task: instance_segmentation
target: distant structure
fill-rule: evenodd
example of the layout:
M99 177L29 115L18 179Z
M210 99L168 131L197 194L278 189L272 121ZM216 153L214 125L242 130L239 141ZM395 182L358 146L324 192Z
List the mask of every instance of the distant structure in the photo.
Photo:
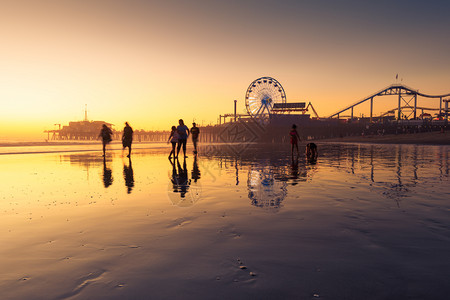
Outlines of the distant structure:
M99 134L103 124L105 124L113 130L113 140L120 140L122 135L122 131L118 131L113 128L114 124L103 121L89 121L88 119L87 106L85 106L84 119L83 121L75 121L69 122L69 125L65 125L61 127L61 124L53 124L59 128L44 131L47 135L47 140L64 141L90 141L97 140ZM134 130L134 138L136 142L148 141L149 142L165 142L170 132L164 131L154 131ZM207 136L206 132L204 135Z
M85 106L84 121L75 121L69 122L69 125L64 125L61 129L61 124L54 124L59 126L59 129L49 130L44 131L48 134L48 140L96 140L98 136L103 124L105 124L109 127L113 127L113 124L103 121L89 121L87 113L87 105Z

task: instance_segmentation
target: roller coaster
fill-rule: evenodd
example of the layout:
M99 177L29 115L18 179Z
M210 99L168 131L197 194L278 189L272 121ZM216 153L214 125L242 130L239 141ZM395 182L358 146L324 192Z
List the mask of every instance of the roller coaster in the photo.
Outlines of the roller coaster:
M354 120L354 108L363 103L370 100L370 122L373 122L373 108L374 98L380 96L387 96L398 95L398 106L395 108L381 115L382 116L389 114L396 114L397 120L406 119L417 119L417 111L422 109L422 116L425 110L439 110L438 117L445 117L445 120L448 120L449 113L448 104L450 99L443 99L450 96L450 94L434 95L425 94L406 86L402 84L393 84L373 94L350 105L334 113L327 117L329 119L340 118L344 112L350 111L350 119ZM417 104L418 97L431 98L439 99L439 109L433 108L418 107ZM445 106L443 109L443 103Z

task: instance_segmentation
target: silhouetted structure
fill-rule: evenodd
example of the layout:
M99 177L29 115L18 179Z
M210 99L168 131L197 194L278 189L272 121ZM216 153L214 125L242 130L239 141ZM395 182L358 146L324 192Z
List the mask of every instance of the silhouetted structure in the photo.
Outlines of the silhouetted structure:
M387 87L340 110L332 114L327 118L340 118L343 112L350 110L350 121L354 120L354 108L363 103L370 100L370 110L369 117L371 123L373 120L373 108L374 98L380 96L398 96L398 100L397 107L391 110L393 114L396 111L396 117L398 121L405 119L411 119L416 120L418 107L417 106L418 97L431 98L439 99L439 115L441 118L443 110L442 108L443 98L450 97L450 94L434 95L425 94L401 84L394 84ZM421 108L423 113L424 108Z
M221 114L217 125L202 126L202 132L197 141L203 143L243 143L254 142L277 143L288 143L288 137L285 133L285 127L297 123L301 140L309 140L357 135L365 135L376 134L380 131L386 134L394 134L430 131L437 131L448 127L448 123L450 94L436 95L425 94L404 85L396 84L387 87L340 110L326 118L320 118L310 102L306 107L306 102L288 103L283 89L280 83L271 77L261 77L251 83L247 90L245 99L247 114ZM49 140L94 140L98 131L103 124L112 125L103 121L87 121L87 116L83 122L70 122L68 126L61 126L56 130L47 130ZM156 131L134 130L134 142L165 142L170 132L166 131ZM396 107L378 116L373 115L374 99L383 96L393 96ZM355 117L354 109L364 102L370 102L370 111L369 116ZM439 107L425 107L417 105L419 97L426 99L434 99L439 100ZM113 139L120 139L121 132L113 131ZM437 111L436 118L431 116L427 111ZM348 111L349 115L342 115Z

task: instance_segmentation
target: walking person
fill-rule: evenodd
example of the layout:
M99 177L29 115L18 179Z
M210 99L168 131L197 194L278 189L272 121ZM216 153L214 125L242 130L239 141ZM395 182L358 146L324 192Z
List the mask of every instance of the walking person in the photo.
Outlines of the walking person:
M169 159L170 161L171 157L173 153L174 159L176 158L175 149L178 142L178 137L179 137L177 129L175 126L172 126L170 135L168 139L167 143L171 142L172 146L172 149L169 155Z
M123 132L122 140L123 150L127 147L128 147L129 151L129 155L128 153L127 157L130 157L131 153L131 148L133 137L133 130L128 123L129 122L125 122L125 126Z
M289 134L290 135L291 151L292 157L294 154L294 147L295 147L297 152L297 156L299 155L298 144L299 140L300 142L300 137L296 129L297 126L294 124L293 123L292 128Z
M112 130L105 124L103 124L99 136L100 137L102 138L103 150L103 157L105 157L106 145L112 141Z
M198 139L200 131L198 127L197 127L195 122L192 123L193 126L190 131L192 137L192 141L194 146L194 154L197 154L197 147Z
M187 158L186 153L186 147L187 139L189 135L190 132L188 127L184 124L184 122L181 118L179 121L179 126L177 127L178 135L179 135L178 140L177 153L177 157L182 146L183 148L184 157Z

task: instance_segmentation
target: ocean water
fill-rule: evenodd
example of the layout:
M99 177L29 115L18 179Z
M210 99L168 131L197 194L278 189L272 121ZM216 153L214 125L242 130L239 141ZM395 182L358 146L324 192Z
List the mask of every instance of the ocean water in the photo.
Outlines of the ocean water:
M89 145L66 145L41 151L22 146L13 151L3 150L0 160L0 289L3 299L321 299L448 299L450 271L450 233L449 146L333 144L319 144L319 157L315 162L306 159L302 148L299 157L292 158L287 145L202 145L196 157L189 147L187 159L168 160L168 145L137 147L129 160L117 145L111 146L105 159L101 155L99 144Z

